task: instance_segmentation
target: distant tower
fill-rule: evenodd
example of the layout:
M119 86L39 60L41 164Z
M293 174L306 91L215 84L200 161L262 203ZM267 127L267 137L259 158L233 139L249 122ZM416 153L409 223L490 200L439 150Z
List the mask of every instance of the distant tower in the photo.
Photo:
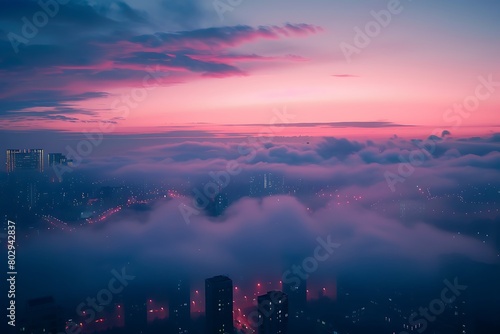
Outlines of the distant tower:
M401 220L405 221L406 219L407 211L406 213L407 209L406 204L404 201L400 201L400 216Z
M205 302L206 324L206 334L234 334L233 319L233 287L232 280L225 276L216 276L205 280Z
M170 294L169 303L169 316L174 329L173 333L178 334L182 334L189 333L190 321L190 287L189 282L185 279L177 279L173 287Z
M135 296L127 295L124 299L124 320L126 332L132 332L136 334L140 334L145 332L147 325L147 299L143 296Z
M47 157L48 158L47 163L48 166L59 165L65 165L69 162L68 161L65 155L61 153L49 153Z
M283 282L282 285L283 292L287 295L288 299L289 307L289 313L292 319L296 318L306 310L307 304L307 280L301 280L299 285L296 281L288 282Z
M26 321L25 327L28 333L39 334L55 334L64 332L64 321L61 315L62 309L55 304L54 298L49 296L35 299L28 300L28 307L27 311L28 317Z
M290 322L294 322L306 311L307 305L307 279L303 279L302 277L290 275L284 275L281 282L282 286L282 291L287 295L288 299ZM289 272L291 274L290 268L292 268L297 261L301 259L303 255L299 253L285 255L283 259L283 273Z
M228 199L227 195L223 193L220 193L215 197L214 202L213 215L218 216L222 215L227 208L228 206Z
M259 323L258 334L288 334L288 298L286 294L280 291L271 291L264 295L258 296Z
M251 176L249 180L249 195L251 196L255 196L260 193L260 190L258 182L256 176Z

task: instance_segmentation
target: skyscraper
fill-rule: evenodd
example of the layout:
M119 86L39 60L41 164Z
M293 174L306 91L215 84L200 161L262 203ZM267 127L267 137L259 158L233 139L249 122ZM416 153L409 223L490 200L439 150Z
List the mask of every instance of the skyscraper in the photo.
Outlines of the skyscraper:
M7 172L9 173L22 170L27 171L34 171L43 172L44 165L43 150L41 149L6 149L6 162Z
M182 334L189 333L190 317L190 289L189 282L185 279L177 279L173 285L170 293L169 304L169 316L174 329L174 333L178 334Z
M228 199L227 195L223 193L220 193L214 198L213 205L212 213L214 216L218 216L222 215L227 208L228 206Z
M307 304L307 280L301 280L299 281L290 281L292 282L283 281L282 286L283 292L288 296L289 304L289 312L292 319L296 318L306 310Z
M225 276L216 276L205 280L205 301L206 323L206 334L234 334L233 319L233 285L231 279Z
M48 166L59 165L66 165L68 161L65 155L61 153L49 153L48 156L47 164Z
M259 325L258 334L284 334L288 333L288 298L286 294L280 291L271 291L264 295L258 296Z
M131 295L126 295L124 301L124 317L125 329L127 333L134 333L139 334L145 332L147 325L147 305L146 298L142 295L135 296Z
M45 297L28 300L27 311L27 317L26 322L22 327L21 331L30 334L54 334L64 332L64 321L61 314L62 310L55 302L53 297L49 296Z

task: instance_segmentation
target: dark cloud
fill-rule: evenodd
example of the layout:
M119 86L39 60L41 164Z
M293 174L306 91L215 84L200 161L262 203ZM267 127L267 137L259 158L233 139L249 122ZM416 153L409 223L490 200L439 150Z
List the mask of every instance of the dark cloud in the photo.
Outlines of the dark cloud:
M318 145L318 153L321 157L325 159L329 159L335 157L342 159L352 154L360 151L366 145L359 143L350 141L346 139L328 138L323 142Z
M65 94L61 91L49 91L39 90L37 91L31 91L9 96L9 98L0 101L0 117L5 120L63 120L73 122L79 121L79 117L73 117L82 115L91 116L95 116L98 114L95 111L72 107L74 103L90 99L106 97L109 94L102 92L89 92L78 94ZM46 110L33 111L32 108L50 108Z
M159 47L163 46L172 51L179 49L191 49L198 50L233 47L259 38L268 39L277 39L283 37L290 37L317 33L322 29L314 25L302 24L287 24L284 26L260 26L256 28L249 26L242 25L227 27L215 27L170 33L158 33L151 35L142 35L131 38L130 42L137 43L149 47Z
M117 2L112 2L110 6L101 6L98 11L102 14L107 17L111 17L116 18L116 21L122 21L134 23L138 23L142 24L149 25L149 16L146 12L137 10L133 8L125 2L121 1L115 1Z
M286 24L282 26L237 26L198 28L191 22L180 23L190 16L194 21L203 15L205 5L196 1L166 1L162 3L163 9L170 12L166 15L179 24L178 30L153 32L158 30L147 13L136 9L122 1L108 1L100 3L78 0L59 6L58 12L25 43L13 35L22 36L23 17L29 18L42 9L35 1L22 0L11 4L0 3L0 14L4 19L0 24L0 79L1 113L13 122L18 122L39 117L45 121L56 120L76 121L78 117L71 105L72 100L68 97L95 90L104 91L141 84L147 68L157 68L158 76L169 77L163 85L175 84L192 79L195 75L203 77L220 77L249 75L248 71L241 66L241 62L281 60L296 61L302 59L298 56L286 55L282 57L231 53L231 48L260 39L275 39L308 35L321 31L319 27L306 24ZM45 108L42 112L13 114L27 108ZM84 93L88 100L105 96L104 92L100 96ZM36 92L43 81L43 92ZM81 116L92 112L84 109ZM46 98L38 96L50 91Z
M187 1L179 0L162 0L161 4L165 11L164 13L165 19L174 24L179 28L192 29L198 28L207 16L207 9L205 6L206 2L198 0Z
M174 69L186 69L192 72L200 72L207 76L224 76L243 75L244 73L236 67L218 62L207 62L198 60L181 53L169 55L163 53L151 52L136 52L130 57L122 58L116 60L120 63L128 64L142 64L144 67L153 63L165 66Z

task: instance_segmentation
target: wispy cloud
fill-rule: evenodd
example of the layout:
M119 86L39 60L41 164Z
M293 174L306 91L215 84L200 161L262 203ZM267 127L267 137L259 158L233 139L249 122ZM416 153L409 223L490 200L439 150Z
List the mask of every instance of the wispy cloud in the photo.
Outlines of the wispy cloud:
M335 74L331 75L332 77L343 78L355 78L359 77L358 75L348 74Z

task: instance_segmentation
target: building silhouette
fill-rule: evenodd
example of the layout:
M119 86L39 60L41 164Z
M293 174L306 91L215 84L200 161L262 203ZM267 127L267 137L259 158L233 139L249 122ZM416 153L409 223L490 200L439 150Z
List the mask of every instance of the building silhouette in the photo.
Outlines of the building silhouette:
M227 208L228 206L228 197L227 195L223 193L219 193L214 199L213 204L212 213L214 216L218 216L222 215Z
M124 321L126 333L131 333L138 334L145 333L147 325L147 301L145 297L141 295L136 296L132 295L124 295Z
M288 297L289 309L289 313L292 319L297 318L306 311L307 305L307 281L301 279L299 284L295 281L287 282L283 280L282 287L283 291Z
M59 165L67 165L69 162L67 158L64 154L60 153L49 153L47 157L47 164L48 166Z
M232 280L225 276L216 276L205 280L205 302L206 324L206 334L234 334L233 319L233 287Z
M271 291L264 295L258 296L259 325L258 330L258 334L288 334L288 296L284 293L280 291Z
M64 332L64 320L62 317L62 309L58 306L56 304L52 296L45 297L28 300L27 305L27 316L25 325L21 327L21 332L29 334L56 334Z
M7 172L9 173L17 171L32 171L43 172L44 164L43 149L6 149L6 162Z
M173 333L178 334L184 334L189 333L190 321L190 287L189 282L185 279L177 279L171 288L169 302L169 316L173 329Z

